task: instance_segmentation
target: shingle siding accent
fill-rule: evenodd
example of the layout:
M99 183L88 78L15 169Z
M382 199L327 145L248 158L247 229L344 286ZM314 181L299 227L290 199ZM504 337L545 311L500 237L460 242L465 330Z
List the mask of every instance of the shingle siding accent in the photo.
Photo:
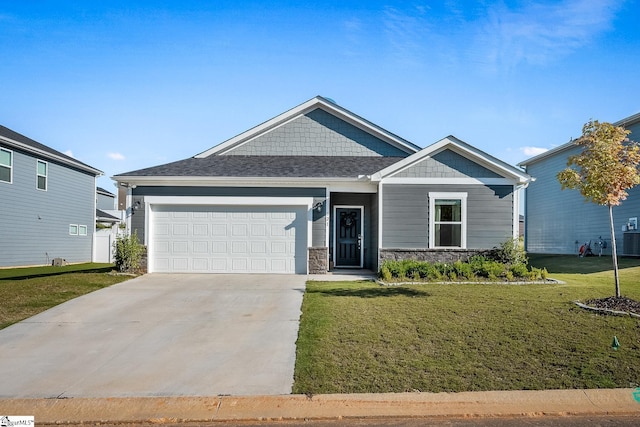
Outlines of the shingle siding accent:
M89 262L92 258L95 206L95 176L72 169L53 161L48 160L47 191L36 190L36 160L42 159L13 148L13 184L0 183L0 241L0 266L45 265L58 256L70 262ZM87 236L69 236L69 224L85 225L87 229Z
M502 176L450 150L444 150L431 157L429 157L414 165L394 175L394 177L405 178L437 177L448 178L470 177L477 178L501 178Z
M513 230L513 186L505 185L494 186L478 185L412 185L384 184L382 193L383 201L383 224L382 247L401 249L427 249L429 240L429 207L428 192L467 192L467 249L491 249L512 236Z
M318 108L239 146L223 154L232 156L237 155L296 156L379 156L406 157L407 153L339 118L323 110Z

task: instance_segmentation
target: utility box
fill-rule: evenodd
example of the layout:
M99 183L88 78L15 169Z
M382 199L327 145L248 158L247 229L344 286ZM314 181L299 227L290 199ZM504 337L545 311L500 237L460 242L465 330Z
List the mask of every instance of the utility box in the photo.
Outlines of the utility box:
M54 258L52 261L52 265L58 267L63 266L67 264L65 259L61 258L57 257L59 258Z

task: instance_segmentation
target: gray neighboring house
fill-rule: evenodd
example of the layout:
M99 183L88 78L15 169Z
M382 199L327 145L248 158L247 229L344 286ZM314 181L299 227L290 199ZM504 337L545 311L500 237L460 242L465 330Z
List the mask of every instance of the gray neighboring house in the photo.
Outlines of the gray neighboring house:
M343 108L329 99L318 96L245 132L191 158L145 169L119 174L113 177L121 188L128 188L128 226L137 232L148 249L148 271L153 272L269 273L325 273L331 269L349 268L377 270L381 260L392 258L441 259L462 258L489 248L518 235L518 190L530 181L527 174L451 136L422 149Z
M116 195L100 187L96 187L96 224L99 224L103 227L108 227L110 228L120 223L120 211L117 210L116 201Z
M586 201L577 190L562 190L556 177L557 173L566 168L569 156L579 154L582 149L571 141L520 163L527 173L536 178L525 190L525 247L528 252L552 254L578 254L579 248L585 243L591 242L592 249L599 252L600 248L596 243L600 241L605 242L602 254L610 254L611 249L608 209L604 206L600 206ZM629 191L629 198L613 209L618 254L629 255L640 255L640 234L630 226L630 219L640 217L640 188L636 187ZM624 127L632 132L628 137L632 140L640 141L640 112L613 124Z
M103 175L101 171L5 127L0 125L0 242L0 267L40 265L50 264L53 258L62 258L69 262L92 262L96 206L96 176Z

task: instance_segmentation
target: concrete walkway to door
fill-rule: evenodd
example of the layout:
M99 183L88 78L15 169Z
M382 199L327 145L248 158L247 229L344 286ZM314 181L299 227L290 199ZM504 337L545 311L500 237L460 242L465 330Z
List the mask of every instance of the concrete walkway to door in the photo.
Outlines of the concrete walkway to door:
M295 348L306 275L258 275L148 274L75 299L0 331L0 398L113 397L150 396L274 395L292 393Z

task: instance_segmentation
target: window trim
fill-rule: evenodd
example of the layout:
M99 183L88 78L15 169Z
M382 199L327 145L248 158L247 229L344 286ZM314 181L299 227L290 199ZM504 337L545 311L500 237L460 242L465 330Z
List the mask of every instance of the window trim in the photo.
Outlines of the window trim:
M78 224L69 224L69 235L75 236L78 235L79 229L79 228ZM72 227L75 227L75 232L72 232Z
M468 193L464 192L428 192L429 206L429 248L440 249L454 248L467 249L467 197ZM436 200L461 200L461 246L435 246L435 204Z
M9 169L9 180L10 181L0 180L0 182L10 184L14 183L13 182L13 170L14 156L14 152L11 150L7 149L3 147L0 147L0 151L3 151L9 153L10 157L10 163L7 167L7 165L0 165L1 167L5 167Z
M42 191L47 191L48 189L48 162L41 160L37 159L36 162L36 189ZM38 169L40 164L43 164L45 167L45 174L43 175L40 174ZM39 179L40 177L44 177L44 188L40 188L39 185Z
M81 236L87 236L87 226L85 225L78 225L78 235Z

